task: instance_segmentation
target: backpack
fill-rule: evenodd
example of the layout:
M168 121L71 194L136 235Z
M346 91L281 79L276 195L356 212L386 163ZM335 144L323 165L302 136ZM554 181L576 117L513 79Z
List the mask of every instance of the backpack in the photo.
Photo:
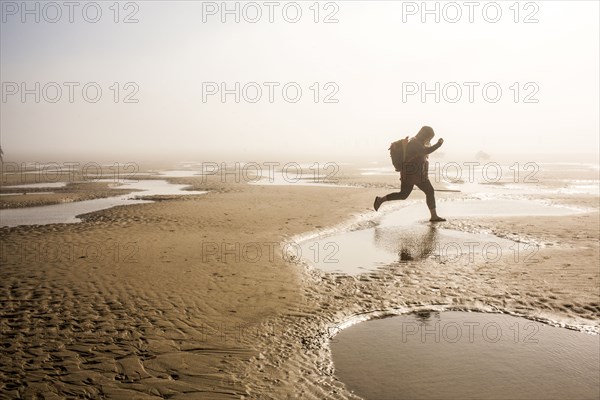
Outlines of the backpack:
M406 161L406 155L409 138L408 135L406 138L396 141L391 144L389 148L390 154L392 161L392 163L396 171L399 172L402 170L403 163Z

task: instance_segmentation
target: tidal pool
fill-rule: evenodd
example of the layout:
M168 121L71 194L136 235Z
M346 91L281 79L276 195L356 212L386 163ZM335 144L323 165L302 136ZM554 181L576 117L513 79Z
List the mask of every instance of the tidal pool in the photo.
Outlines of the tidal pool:
M463 232L459 230L444 228L444 223L437 224L428 222L428 211L423 201L410 204L402 208L383 215L379 220L373 221L376 226L363 229L344 231L299 242L298 255L306 262L326 272L355 275L371 271L396 262L416 261L432 257L441 262L457 262L468 257L472 261L481 261L495 262L506 256L515 257L526 262L535 262L538 245L501 238L492 234ZM581 211L575 209L543 203L538 201L517 199L513 200L500 199L466 200L441 201L438 208L440 214L451 220L459 220L464 217L483 216L546 215L565 215L574 214Z
M152 202L148 200L139 199L139 197L163 195L195 195L208 193L204 191L188 191L183 189L189 186L169 183L163 180L141 180L137 181L126 181L113 188L137 190L129 194L112 197L42 206L0 210L0 226L39 225L57 223L76 223L82 221L76 216L121 205L128 205ZM98 180L111 182L113 180Z
M49 182L45 183L35 183L23 184L17 185L3 186L3 188L8 189L17 189L40 188L61 188L66 186L68 182Z
M354 393L366 399L481 399L600 399L600 336L552 326L542 323L503 314L446 311L448 312L424 312L362 322L343 330L331 340L331 347L336 375Z

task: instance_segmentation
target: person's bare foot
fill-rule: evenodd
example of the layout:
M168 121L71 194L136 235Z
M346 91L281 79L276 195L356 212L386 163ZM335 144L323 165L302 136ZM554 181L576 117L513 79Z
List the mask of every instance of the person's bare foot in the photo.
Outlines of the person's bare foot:
M438 216L435 217L432 217L430 220L430 222L443 222L447 220Z
M378 210L383 202L383 200L382 198L377 196L375 199L373 208L374 206L375 211L379 211Z

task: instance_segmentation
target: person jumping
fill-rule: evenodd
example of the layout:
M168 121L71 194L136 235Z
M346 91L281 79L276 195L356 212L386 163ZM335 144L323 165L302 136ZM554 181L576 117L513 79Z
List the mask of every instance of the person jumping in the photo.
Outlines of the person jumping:
M435 134L433 129L428 126L423 126L417 134L417 135L409 140L406 150L406 157L400 172L401 188L400 192L391 193L382 197L376 197L374 203L374 209L377 211L384 202L395 200L405 200L411 193L415 185L425 193L426 197L426 203L429 209L431 215L430 222L436 222L445 221L445 219L438 216L436 212L436 207L434 189L428 177L428 155L438 149L444 143L441 137L435 145L430 146L430 142Z

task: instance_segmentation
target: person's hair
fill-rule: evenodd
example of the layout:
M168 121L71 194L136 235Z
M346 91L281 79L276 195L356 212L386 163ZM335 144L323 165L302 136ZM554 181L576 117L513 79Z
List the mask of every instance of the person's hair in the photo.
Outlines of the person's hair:
M427 126L423 126L420 130L415 137L421 139L423 142L426 146L435 135L434 131L431 127Z

